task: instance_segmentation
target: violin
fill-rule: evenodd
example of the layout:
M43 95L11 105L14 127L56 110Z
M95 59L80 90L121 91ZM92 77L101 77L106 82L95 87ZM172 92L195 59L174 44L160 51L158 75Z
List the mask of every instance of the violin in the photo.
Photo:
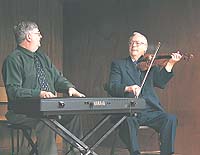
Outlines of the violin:
M154 66L156 66L165 67L167 63L169 60L170 59L172 58L171 54L161 53L163 54L157 54L155 58L151 67ZM145 71L149 68L151 60L152 60L153 56L153 54L146 54L138 60L138 67L141 71ZM179 53L182 55L182 59L188 61L194 57L193 54L183 53Z
M142 71L146 71L144 78L140 87L140 90L136 96L136 98L139 96L144 85L151 68L151 67L156 65L159 66L163 67L166 66L167 62L172 58L171 54L157 54L159 50L161 44L159 41L156 49L156 50L154 54L146 54L137 61L138 63L138 68ZM179 52L182 56L183 60L188 60L194 57L193 54L188 54L186 53L182 54Z

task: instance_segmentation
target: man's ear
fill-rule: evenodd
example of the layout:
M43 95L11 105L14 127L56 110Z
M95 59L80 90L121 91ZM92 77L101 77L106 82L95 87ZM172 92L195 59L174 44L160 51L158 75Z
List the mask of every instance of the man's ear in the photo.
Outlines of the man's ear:
M31 40L31 36L28 32L28 35L27 33L25 37L26 39L26 40L30 42Z

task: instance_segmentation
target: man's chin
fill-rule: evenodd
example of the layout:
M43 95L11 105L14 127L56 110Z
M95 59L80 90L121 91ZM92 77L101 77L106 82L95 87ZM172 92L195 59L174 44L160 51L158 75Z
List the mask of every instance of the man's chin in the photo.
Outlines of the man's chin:
M137 51L133 51L129 54L132 56L137 56L138 54L138 52Z

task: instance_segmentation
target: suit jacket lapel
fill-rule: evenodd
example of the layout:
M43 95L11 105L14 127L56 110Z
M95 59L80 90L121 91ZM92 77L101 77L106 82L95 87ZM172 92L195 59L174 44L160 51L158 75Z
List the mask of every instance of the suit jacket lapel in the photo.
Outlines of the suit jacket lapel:
M129 56L126 60L126 69L127 73L134 82L139 85L141 84L140 78L136 67L133 63L130 57Z

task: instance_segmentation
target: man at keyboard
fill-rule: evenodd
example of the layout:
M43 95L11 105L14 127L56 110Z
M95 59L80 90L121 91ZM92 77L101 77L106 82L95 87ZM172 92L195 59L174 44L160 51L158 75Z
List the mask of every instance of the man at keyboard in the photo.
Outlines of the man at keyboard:
M22 21L14 27L14 32L17 45L16 49L6 58L3 64L2 73L5 86L8 98L8 111L6 115L7 119L12 123L17 124L28 126L35 128L36 132L38 151L39 155L57 155L57 151L55 139L55 133L48 127L42 122L37 119L27 117L26 115L17 114L12 111L12 106L11 102L15 101L16 99L29 97L36 98L49 98L56 97L56 92L67 93L71 96L85 97L85 95L76 90L74 85L65 78L56 68L46 54L42 52L39 48L41 46L40 42L42 38L42 36L36 23L28 21Z
M148 45L146 37L140 33L134 32L129 39L129 57L124 59L118 60L112 62L111 67L110 76L108 86L108 92L111 96L116 97L143 97L148 105L146 109L137 115L133 116L127 117L126 121L120 127L120 136L123 141L127 145L131 155L140 155L140 150L137 138L137 131L141 125L149 126L157 131L160 135L160 147L161 155L169 155L174 154L174 145L176 130L177 122L177 118L173 115L166 112L163 108L155 92L154 87L162 88L163 89L168 82L173 76L172 67L183 57L178 53L172 53L171 57L167 63L163 68L156 66L151 67L150 71L142 88L141 87L144 78L147 71L142 71L138 66L138 60L141 60L143 56L146 52Z

